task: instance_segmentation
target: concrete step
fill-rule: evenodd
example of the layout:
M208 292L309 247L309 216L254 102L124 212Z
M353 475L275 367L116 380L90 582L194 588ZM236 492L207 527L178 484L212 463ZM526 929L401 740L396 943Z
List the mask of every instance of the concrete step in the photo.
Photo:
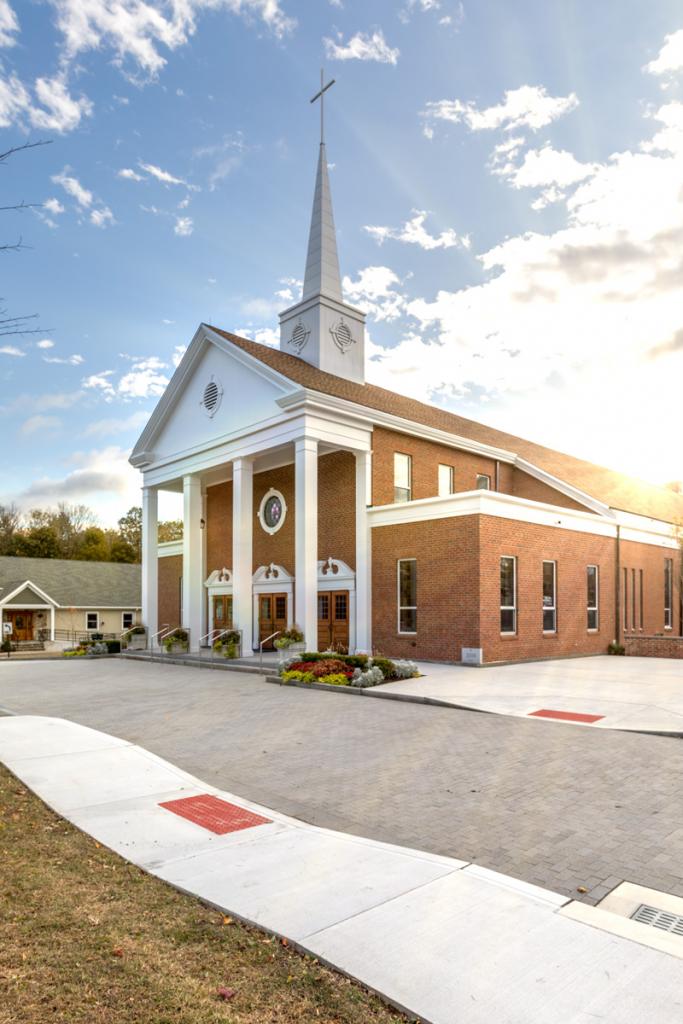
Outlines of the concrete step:
M43 641L16 641L15 645L18 652L41 651L46 650Z

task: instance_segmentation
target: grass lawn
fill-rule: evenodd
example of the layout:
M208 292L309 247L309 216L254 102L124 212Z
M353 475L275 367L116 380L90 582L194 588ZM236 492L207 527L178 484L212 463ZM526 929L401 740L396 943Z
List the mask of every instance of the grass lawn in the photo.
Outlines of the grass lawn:
M60 819L0 765L0 1024L41 1024L46 1021L91 1024L289 1024L397 1024L406 1020L355 984L254 929L239 924L143 873Z

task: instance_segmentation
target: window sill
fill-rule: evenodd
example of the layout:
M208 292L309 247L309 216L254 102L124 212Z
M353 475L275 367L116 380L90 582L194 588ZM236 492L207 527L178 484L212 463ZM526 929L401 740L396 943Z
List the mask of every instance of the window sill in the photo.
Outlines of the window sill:
M544 638L550 638L557 637L558 633L557 630L543 630L543 634Z
M398 631L397 636L402 637L413 637L417 636L417 632L399 632Z
M590 634L595 634L599 633L599 628L589 628L591 629L587 629L587 633Z
M517 632L500 632L500 638L504 640L511 640L518 638Z

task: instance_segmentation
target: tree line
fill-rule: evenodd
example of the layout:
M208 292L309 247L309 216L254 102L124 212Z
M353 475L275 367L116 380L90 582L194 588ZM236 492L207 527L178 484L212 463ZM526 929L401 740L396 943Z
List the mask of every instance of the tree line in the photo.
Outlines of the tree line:
M142 510L140 506L133 507L119 519L116 528L101 528L94 513L87 505L62 503L53 509L36 508L23 513L14 505L0 505L0 555L9 556L135 563L141 561ZM159 542L182 539L182 520L159 523Z

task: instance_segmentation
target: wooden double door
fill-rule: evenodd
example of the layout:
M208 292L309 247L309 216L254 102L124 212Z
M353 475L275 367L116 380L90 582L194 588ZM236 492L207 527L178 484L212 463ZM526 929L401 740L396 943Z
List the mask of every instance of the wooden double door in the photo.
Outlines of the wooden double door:
M342 653L347 653L349 648L349 590L342 591L318 592L318 649L322 651L330 649Z
M282 593L260 594L258 599L259 619L259 643L265 641L263 650L273 650L273 640L268 638L274 634L286 630L288 625L288 595Z
M233 622L233 600L232 595L218 595L213 597L213 629L218 632L219 631L232 628Z
M6 610L5 614L7 618L13 625L12 638L15 641L28 641L33 640L34 636L33 631L33 611L14 611Z

